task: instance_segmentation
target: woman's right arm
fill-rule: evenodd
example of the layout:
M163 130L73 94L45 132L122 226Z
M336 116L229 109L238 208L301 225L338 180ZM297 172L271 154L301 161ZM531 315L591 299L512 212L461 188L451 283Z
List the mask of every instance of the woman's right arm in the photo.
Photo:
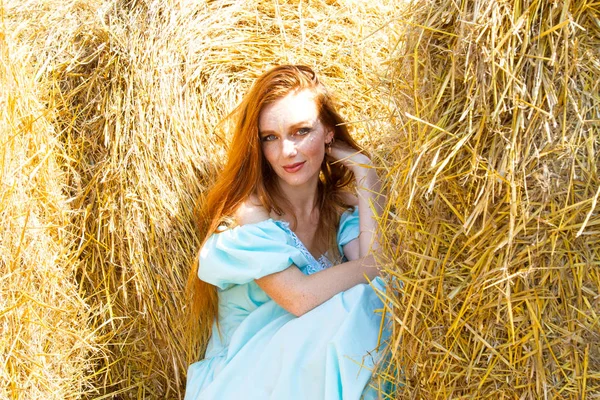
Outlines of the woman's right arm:
M302 315L328 300L335 295L358 284L368 282L365 276L370 280L374 279L379 273L373 256L369 255L359 259L339 264L310 275L305 275L294 265L280 272L265 276L255 281L274 301L289 312L297 316Z
M328 300L335 295L361 283L367 283L379 274L373 255L368 256L333 266L326 269L310 275L304 275L294 264L282 271L271 274L255 280L259 287L280 306L296 316L302 315ZM235 217L240 225L255 223L268 218L269 216L255 196L251 197L243 203L237 211ZM357 238L352 242L358 242Z

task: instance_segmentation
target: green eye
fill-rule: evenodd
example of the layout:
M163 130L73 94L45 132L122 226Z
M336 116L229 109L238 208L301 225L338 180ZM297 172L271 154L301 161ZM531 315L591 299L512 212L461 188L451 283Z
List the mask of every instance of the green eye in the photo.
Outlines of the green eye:
M311 132L310 128L304 127L306 128L300 128L297 132L297 134L301 135L305 135Z

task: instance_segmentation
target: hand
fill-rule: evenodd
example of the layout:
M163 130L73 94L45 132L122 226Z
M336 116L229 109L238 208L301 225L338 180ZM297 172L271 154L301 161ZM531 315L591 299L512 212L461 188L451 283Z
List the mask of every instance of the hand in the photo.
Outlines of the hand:
M361 153L344 142L339 140L334 142L331 146L327 147L326 156L332 163L340 163L354 173L357 178L366 175L372 168L371 160L365 155Z
M363 273L367 276L369 280L373 280L381 274L380 267L379 267L372 252L371 252L366 256L361 258L360 260Z

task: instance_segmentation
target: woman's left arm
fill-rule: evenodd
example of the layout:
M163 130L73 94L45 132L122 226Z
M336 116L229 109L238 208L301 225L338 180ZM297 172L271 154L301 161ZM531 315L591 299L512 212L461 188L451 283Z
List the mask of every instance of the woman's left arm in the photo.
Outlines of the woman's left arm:
M357 194L359 205L359 224L360 228L359 243L359 250L360 258L377 251L381 247L380 238L378 231L378 223L376 217L381 215L385 198L381 190L382 186L374 167L370 163L355 169L355 173L357 188Z
M337 142L332 145L329 157L341 163L353 172L356 180L359 214L359 222L360 232L358 240L358 257L364 257L377 251L381 247L380 238L378 233L378 223L376 217L381 215L386 198L382 191L382 185L375 168L370 159L365 155L359 152L342 142ZM348 243L349 249L348 253L356 253L356 241Z

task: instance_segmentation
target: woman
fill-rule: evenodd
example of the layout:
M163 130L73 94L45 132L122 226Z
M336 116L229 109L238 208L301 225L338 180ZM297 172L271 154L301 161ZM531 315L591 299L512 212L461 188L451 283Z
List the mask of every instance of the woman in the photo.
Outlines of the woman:
M384 307L368 281L382 289L373 253L378 246L374 232L377 224L374 216L383 200L378 179L369 158L351 138L329 95L312 70L304 66L278 66L259 77L237 110L238 119L225 169L205 199L200 222L206 237L199 255L198 268L190 278L196 307L208 312L207 320L215 322L204 360L191 365L188 371L186 399L353 399L378 397L376 391L368 385L376 358L382 316L374 311ZM354 181L356 190L349 189Z

